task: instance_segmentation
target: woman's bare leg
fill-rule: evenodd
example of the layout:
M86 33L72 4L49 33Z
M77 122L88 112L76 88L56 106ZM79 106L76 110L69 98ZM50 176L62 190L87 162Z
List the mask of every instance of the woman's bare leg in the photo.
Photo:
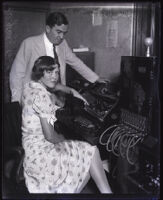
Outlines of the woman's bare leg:
M103 168L102 162L99 151L100 150L96 149L94 156L92 160L92 161L90 169L90 173L91 177L92 177L101 193L112 193L111 189L106 176L105 172Z

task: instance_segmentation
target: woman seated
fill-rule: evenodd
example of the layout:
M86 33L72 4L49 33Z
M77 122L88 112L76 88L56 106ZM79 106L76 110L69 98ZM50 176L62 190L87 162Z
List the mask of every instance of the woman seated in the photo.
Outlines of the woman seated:
M90 174L95 182L101 193L112 193L103 168L99 152L96 146L92 146L86 142L74 140L67 140L60 134L55 131L53 125L56 120L55 113L59 106L58 99L54 94L50 93L50 89L62 91L66 93L71 93L75 96L85 101L83 97L78 92L71 88L62 85L58 83L59 75L59 70L58 66L53 58L48 56L42 56L35 61L32 73L32 81L31 81L25 85L22 97L22 104L23 108L22 113L22 142L25 153L24 164L23 162L25 180L29 193L79 193L85 185L86 177Z

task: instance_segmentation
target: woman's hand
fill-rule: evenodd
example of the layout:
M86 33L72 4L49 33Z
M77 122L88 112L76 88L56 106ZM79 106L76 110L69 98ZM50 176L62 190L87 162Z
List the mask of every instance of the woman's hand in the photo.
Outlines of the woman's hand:
M59 95L51 94L50 98L51 98L52 103L60 107L64 107L65 103L65 98L64 97L60 95L59 97Z
M106 83L111 81L105 78L99 78L99 80L98 78L96 82L101 83Z
M74 97L76 97L82 100L83 101L85 105L89 105L89 104L85 98L78 92L74 89L72 88L71 87L71 91Z
M89 104L85 98L78 92L74 89L66 86L65 85L57 84L55 88L55 91L62 91L69 94L71 93L73 96L78 98L82 100L83 102L84 100L84 104L89 105Z
M61 134L58 134L57 138L58 136L58 141L61 142L65 141L65 137Z
M54 144L58 144L57 143L65 141L65 137L61 134L57 133L57 132L51 124L49 124L47 118L44 118L40 117L40 120L44 136L46 140Z

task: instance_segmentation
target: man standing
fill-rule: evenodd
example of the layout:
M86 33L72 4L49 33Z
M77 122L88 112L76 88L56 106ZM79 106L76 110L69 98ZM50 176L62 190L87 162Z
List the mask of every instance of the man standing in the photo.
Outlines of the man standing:
M72 51L68 45L64 37L68 30L68 22L66 17L62 13L58 12L50 13L46 20L46 26L45 31L43 34L27 38L21 44L17 54L11 68L10 77L10 86L12 97L12 101L20 101L21 99L22 89L25 83L29 82L31 78L31 72L35 61L38 57L47 55L48 56L55 57L58 61L60 68L60 81L64 86L66 83L66 64L68 64L75 70L83 76L84 78L93 83L97 81L101 82L103 80L80 60Z

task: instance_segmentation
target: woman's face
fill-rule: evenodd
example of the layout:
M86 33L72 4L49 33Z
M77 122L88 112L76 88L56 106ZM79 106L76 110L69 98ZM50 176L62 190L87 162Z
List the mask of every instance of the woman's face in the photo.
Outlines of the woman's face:
M55 68L52 70L45 70L44 73L43 77L41 77L40 81L46 86L50 88L54 88L58 81L59 76L59 72L58 65L56 64L52 66Z

